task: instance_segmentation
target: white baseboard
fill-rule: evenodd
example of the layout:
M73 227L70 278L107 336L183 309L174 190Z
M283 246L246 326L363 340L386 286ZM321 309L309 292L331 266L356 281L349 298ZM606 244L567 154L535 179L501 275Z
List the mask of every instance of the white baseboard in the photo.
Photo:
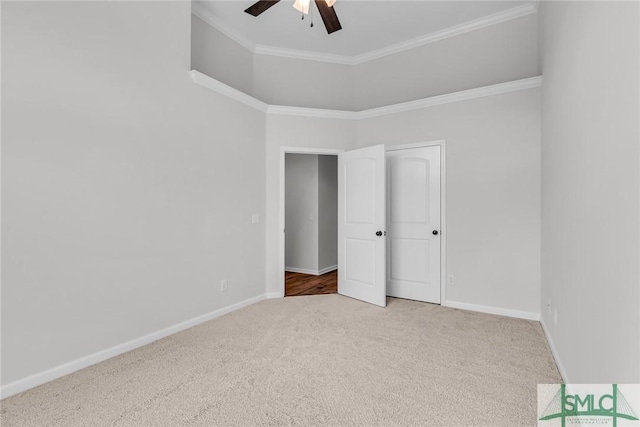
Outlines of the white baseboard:
M560 374L565 384L570 384L567 373L561 360L559 354L553 341L551 338L550 334L543 317L541 317L540 322L550 349Z
M279 298L283 298L284 296L282 292L269 292L266 294L266 298L269 299Z
M442 305L446 307L461 309L465 310L492 314L537 321L540 321L540 314L538 313L507 309L498 307L486 306L466 303L448 300L443 302Z
M318 275L322 275L336 270L338 269L338 266L336 265L332 265L334 266L327 267L323 269L319 270Z
M291 267L285 267L285 271L288 272L304 274L313 275L319 275L319 274L318 270L305 269L301 268Z
M288 272L305 274L312 275L316 275L316 276L325 274L338 269L338 265L334 265L323 269L317 270L305 269L293 267L285 267L285 271Z
M263 294L188 320L146 335L100 351L64 364L12 382L0 387L0 400L51 381L79 370L148 344L168 336L221 316L266 299L267 294Z

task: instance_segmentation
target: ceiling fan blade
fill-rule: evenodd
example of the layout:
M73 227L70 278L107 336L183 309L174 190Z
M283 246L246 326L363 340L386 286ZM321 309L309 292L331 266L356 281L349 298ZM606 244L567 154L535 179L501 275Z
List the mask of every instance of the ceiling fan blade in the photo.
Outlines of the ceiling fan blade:
M328 34L330 34L343 28L341 26L336 13L333 6L330 7L327 5L325 0L314 0L327 30Z
M271 7L276 4L280 0L260 0L245 10L245 12L251 15L256 17L258 16Z

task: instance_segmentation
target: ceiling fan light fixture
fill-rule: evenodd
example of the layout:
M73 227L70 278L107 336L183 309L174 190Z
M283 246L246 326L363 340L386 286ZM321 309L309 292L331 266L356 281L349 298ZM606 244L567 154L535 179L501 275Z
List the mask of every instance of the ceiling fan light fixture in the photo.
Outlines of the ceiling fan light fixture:
M332 6L336 0L314 0L317 8L328 34L331 34L342 29L341 25L335 10ZM255 17L259 16L268 9L279 2L281 0L258 0L258 1L246 9L245 12ZM311 13L311 27L313 27L313 9L310 8L311 0L295 0L293 7L297 10L302 13L302 18L304 21L306 15Z
M309 14L310 0L295 0L293 7L300 12L304 14Z

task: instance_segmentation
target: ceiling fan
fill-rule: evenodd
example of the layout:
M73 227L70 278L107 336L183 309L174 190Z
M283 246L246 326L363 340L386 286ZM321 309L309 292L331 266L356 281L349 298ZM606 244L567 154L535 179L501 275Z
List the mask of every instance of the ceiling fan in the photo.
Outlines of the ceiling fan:
M328 34L330 34L341 29L342 28L333 6L336 0L314 0L320 14L327 30ZM258 16L280 1L278 0L260 0L245 10L246 13L256 17ZM304 14L308 14L311 0L295 0L293 7L295 8Z

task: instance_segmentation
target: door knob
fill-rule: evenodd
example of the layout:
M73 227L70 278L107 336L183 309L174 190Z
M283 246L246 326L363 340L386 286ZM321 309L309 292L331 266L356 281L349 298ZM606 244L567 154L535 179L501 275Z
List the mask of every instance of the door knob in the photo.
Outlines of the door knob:
M381 236L383 235L382 231L377 231L376 234L376 236Z
M433 230L432 234L434 235L438 235L439 234L438 230Z

